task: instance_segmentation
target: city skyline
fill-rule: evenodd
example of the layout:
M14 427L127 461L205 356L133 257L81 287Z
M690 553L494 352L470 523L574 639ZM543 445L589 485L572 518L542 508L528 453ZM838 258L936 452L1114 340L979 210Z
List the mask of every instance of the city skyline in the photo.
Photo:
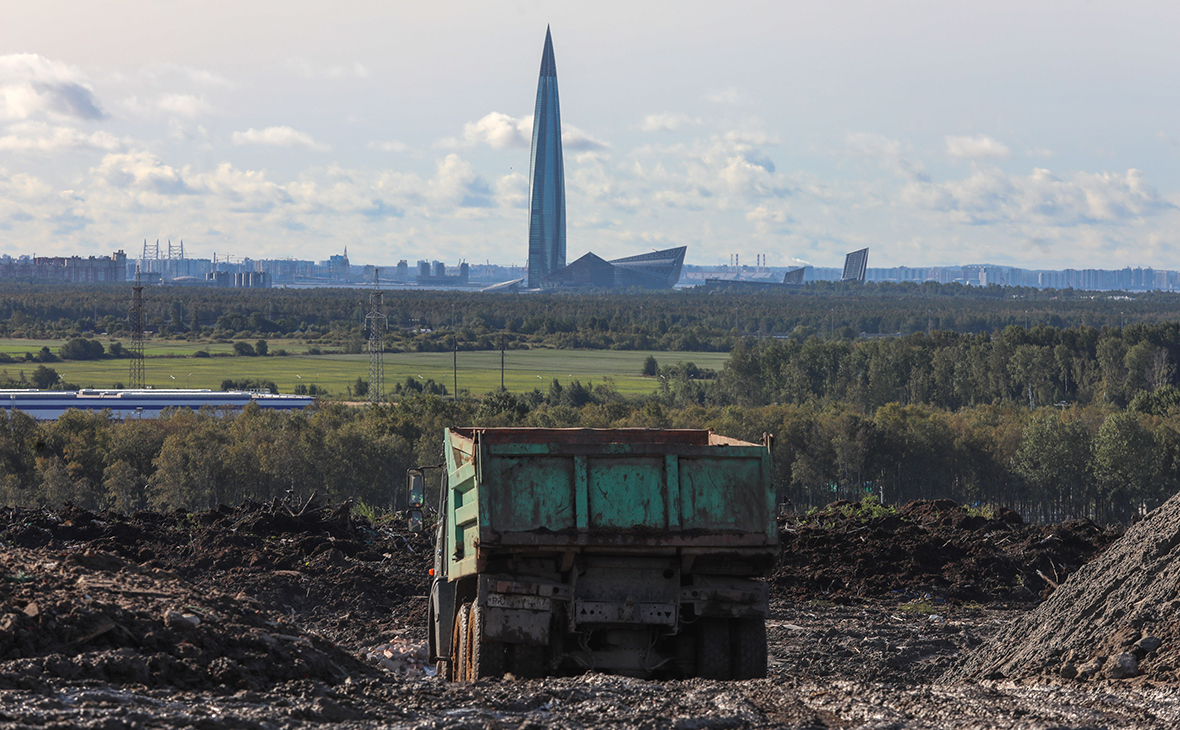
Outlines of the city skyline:
M80 3L63 17L30 0L12 0L0 31L0 254L101 255L160 236L218 255L313 258L348 247L357 260L386 261L408 256L524 265L536 36L550 23L563 48L565 174L570 255L593 251L606 259L686 244L690 266L767 253L769 265L837 267L847 251L870 247L879 266L985 261L1030 269L1180 267L1180 119L1174 74L1180 13L1171 3L1139 1L1109 7L1052 1L971 7L927 1L888 6L856 1L838 6L739 1L721 13L713 3L518 4L511 9L439 1L426 7L363 3L331 8L317 3Z

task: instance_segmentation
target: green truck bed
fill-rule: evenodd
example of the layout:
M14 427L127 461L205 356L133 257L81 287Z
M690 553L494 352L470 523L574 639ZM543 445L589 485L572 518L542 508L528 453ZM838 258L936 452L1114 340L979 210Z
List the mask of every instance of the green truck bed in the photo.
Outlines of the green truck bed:
M769 443L757 444L719 436L708 430L650 429L576 429L456 428L446 431L446 457L448 473L447 574L451 580L480 572L487 553L507 549L566 548L580 552L707 553L729 550L774 554L778 548Z

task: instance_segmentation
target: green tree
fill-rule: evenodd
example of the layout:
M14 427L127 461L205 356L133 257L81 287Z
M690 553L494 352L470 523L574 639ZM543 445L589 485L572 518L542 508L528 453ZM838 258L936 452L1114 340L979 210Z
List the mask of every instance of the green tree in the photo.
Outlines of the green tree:
M1028 423L1020 446L1013 460L1013 469L1026 483L1032 496L1041 503L1041 515L1043 519L1055 521L1065 516L1075 515L1085 508L1085 501L1090 492L1091 439L1088 431L1080 421L1064 419L1060 413L1043 411Z
M60 377L55 369L43 365L39 365L31 374L30 380L34 387L43 390L49 389L57 383Z
M1156 497L1154 488L1160 478L1162 463L1160 449L1138 414L1131 412L1110 414L1099 429L1094 449L1093 462L1096 514L1099 519L1126 521L1143 510L1148 501Z

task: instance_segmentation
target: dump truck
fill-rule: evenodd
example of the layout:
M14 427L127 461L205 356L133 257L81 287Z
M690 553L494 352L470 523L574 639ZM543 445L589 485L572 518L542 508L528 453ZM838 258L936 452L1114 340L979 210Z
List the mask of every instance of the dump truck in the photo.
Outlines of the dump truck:
M779 554L769 434L757 444L694 429L449 428L445 433L445 478L440 493L428 620L430 656L444 675L457 682L510 674L520 678L572 674L590 670L641 677L757 678L766 676L768 589L765 579Z

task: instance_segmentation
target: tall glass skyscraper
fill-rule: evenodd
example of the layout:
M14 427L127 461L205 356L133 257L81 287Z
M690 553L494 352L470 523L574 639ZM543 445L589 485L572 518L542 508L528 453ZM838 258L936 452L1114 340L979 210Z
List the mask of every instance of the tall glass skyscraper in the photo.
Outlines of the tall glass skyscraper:
M547 26L533 124L530 167L530 206L528 272L528 288L540 288L543 276L566 266L566 229L564 175L557 77L550 32Z

